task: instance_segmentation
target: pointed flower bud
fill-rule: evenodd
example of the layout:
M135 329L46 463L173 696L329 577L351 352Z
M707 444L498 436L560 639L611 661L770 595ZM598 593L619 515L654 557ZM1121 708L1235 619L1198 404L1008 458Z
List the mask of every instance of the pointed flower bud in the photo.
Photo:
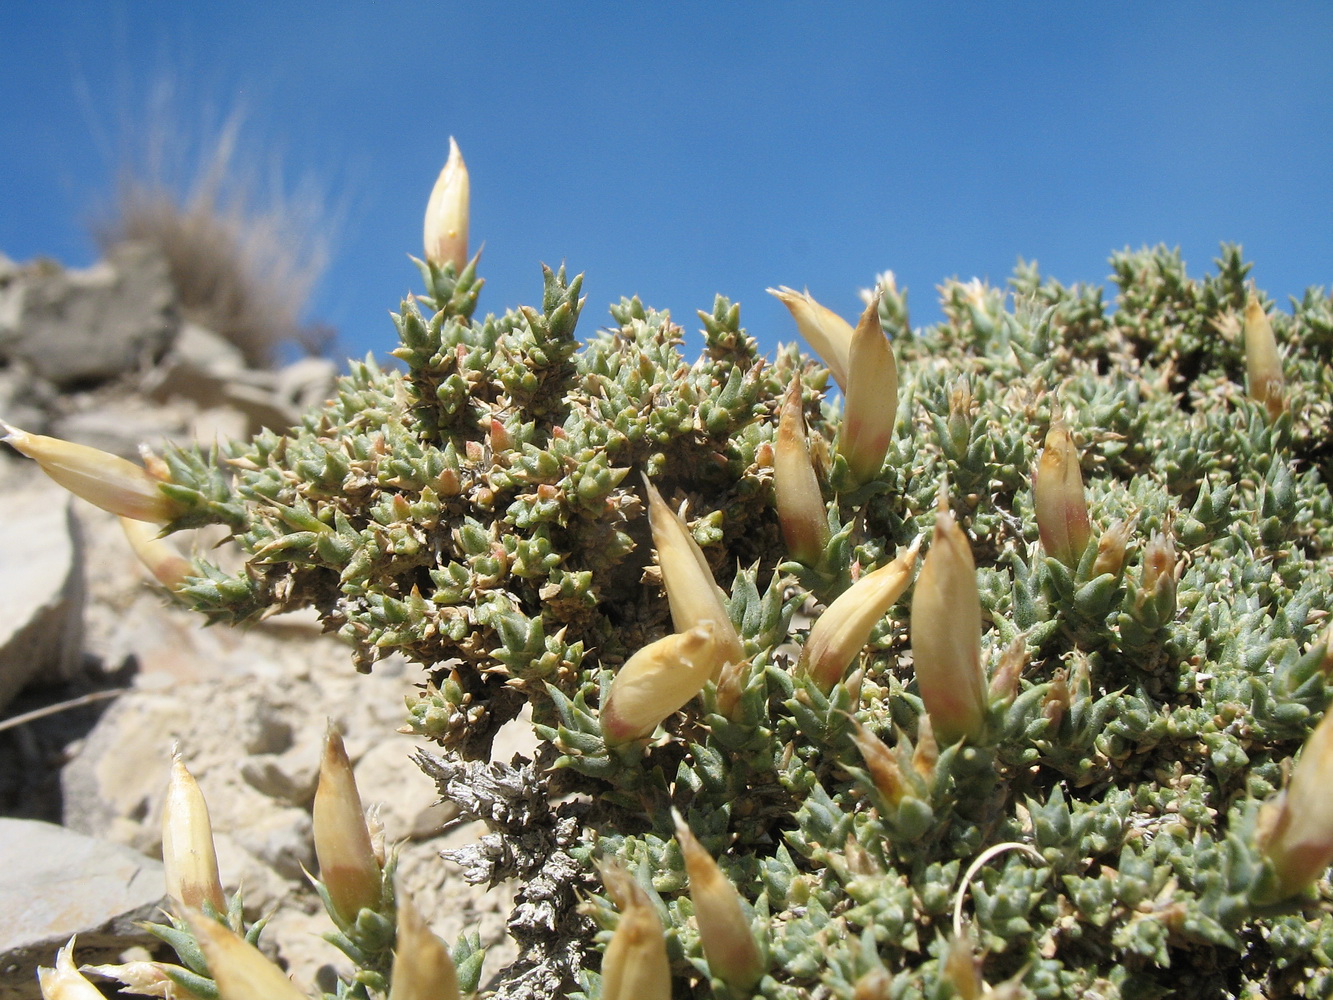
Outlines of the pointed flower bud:
M313 805L313 836L320 877L335 911L334 915L346 924L354 923L361 909L378 909L382 901L381 870L375 856L367 823L351 765L341 736L331 724L327 731L318 785Z
M266 958L259 950L226 927L196 910L186 910L185 916L204 955L209 971L216 983L220 1000L306 1000L303 994L293 985L284 972Z
M1144 551L1141 583L1142 599L1155 599L1159 593L1169 592L1174 602L1175 586L1176 551L1171 535L1156 531L1150 539Z
M1328 790L1333 777L1333 711L1328 711L1309 738L1293 771L1287 788L1265 806L1260 822L1259 849L1273 863L1278 879L1272 902L1288 898L1300 892L1321 875L1333 862L1333 799Z
M830 535L825 505L815 473L808 446L801 396L801 381L796 375L782 403L774 459L774 483L779 519L789 556L809 567L818 564L828 544Z
M879 317L879 300L876 296L866 307L853 334L849 351L844 421L838 448L847 459L851 474L857 483L867 482L879 474L891 441L898 403L898 372L892 349L882 329Z
M990 682L989 689L989 698L1007 704L1011 703L1016 696L1021 675L1027 664L1026 643L1022 635L1015 637L1004 649Z
M846 393L848 384L849 360L853 329L843 318L815 301L807 292L801 293L785 286L774 289L769 287L768 292L776 297L789 309L801 334L828 368L838 386Z
M984 731L988 705L985 681L980 660L981 613L975 566L968 540L948 508L942 490L940 511L937 517L930 549L926 554L913 594L910 626L914 665L919 691L939 739L950 744L964 737L979 739Z
M717 641L722 644L723 653L712 679L717 680L723 663L744 660L741 640L727 612L723 592L714 579L705 557L687 525L665 502L645 475L644 480L649 502L649 519L654 544L676 631L682 633L705 621L713 623Z
M1246 362L1248 395L1265 406L1271 419L1276 419L1285 407L1285 381L1271 323L1256 296L1250 293L1245 307L1243 329Z
M827 692L840 680L868 640L875 625L908 587L917 557L916 542L885 566L863 576L836 599L816 620L801 652L798 668L807 672L821 690Z
M0 427L6 431L3 440L25 455L34 459L48 476L65 489L109 512L134 519L165 524L183 513L182 507L163 492L160 481L152 477L141 467L127 460L98 449L47 436L30 434L0 420Z
M866 770L876 788L892 806L897 806L908 791L896 752L853 716L849 716L853 725L851 739L861 754L866 766Z
M121 517L120 523L132 550L144 566L161 585L174 592L180 588L185 579L195 574L192 564L169 543L160 538L157 532L144 521Z
M943 977L953 988L960 1000L979 1000L986 995L987 989L981 971L970 929L966 929L960 934L956 934L950 939L943 965Z
M609 895L620 911L620 921L603 955L601 1000L671 1000L671 976L663 927L656 909L647 893L619 862L609 861L601 863L600 872Z
M1071 568L1077 566L1091 538L1091 529L1080 469L1079 457L1063 419L1057 416L1052 420L1034 477L1033 493L1038 530L1046 553Z
M925 714L919 718L917 740L912 757L913 770L923 779L929 782L933 779L939 756L939 750L929 715Z
M452 264L457 272L461 272L467 264L470 208L470 186L468 172L456 142L451 136L449 157L438 177L430 196L424 219L424 242L427 261L438 266Z
M220 880L208 808L197 782L186 767L178 745L173 750L169 781L163 808L162 829L162 852L167 893L177 905L203 910L206 904L218 913L226 913L226 904Z
M44 1000L104 1000L100 990L84 977L73 964L72 951L75 944L75 938L71 937L68 943L57 951L56 964L54 968L46 967L38 967L39 986Z
M644 647L623 664L613 679L607 699L600 712L600 723L607 744L618 744L648 737L659 723L677 711L702 690L707 681L724 665L724 650L713 622L705 622L685 632L669 635Z
M1115 520L1098 538L1096 555L1093 568L1093 576L1099 576L1104 574L1119 575L1123 567L1127 547L1131 534L1131 522L1123 520Z
M765 963L745 915L739 893L709 853L696 839L678 812L673 810L677 839L683 854L699 934L711 974L722 980L737 993L748 994L764 973Z
M400 889L395 894L397 901L397 926L391 982L388 1000L460 1000L455 966L446 944L430 930L419 911L408 896Z

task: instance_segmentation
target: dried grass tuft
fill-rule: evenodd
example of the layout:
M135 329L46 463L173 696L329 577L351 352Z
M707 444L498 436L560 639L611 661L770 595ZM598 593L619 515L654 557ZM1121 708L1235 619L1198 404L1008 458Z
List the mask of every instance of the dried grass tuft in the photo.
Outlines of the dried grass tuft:
M186 318L207 327L236 345L253 365L273 364L279 345L292 342L315 354L330 348L333 336L327 326L302 323L307 303L326 266L335 222L322 196L307 183L289 192L279 163L262 172L254 157L241 151L244 114L237 108L196 142L180 124L170 84L160 84L154 91L146 124L123 130L117 181L111 203L92 223L93 235L102 248L130 239L158 246L165 257Z

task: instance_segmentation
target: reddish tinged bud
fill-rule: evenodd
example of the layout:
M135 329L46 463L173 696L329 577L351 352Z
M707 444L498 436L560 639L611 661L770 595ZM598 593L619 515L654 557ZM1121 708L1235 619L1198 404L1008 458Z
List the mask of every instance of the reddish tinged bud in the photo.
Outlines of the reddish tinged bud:
M723 672L725 650L713 622L705 622L684 633L673 634L651 643L629 658L614 676L605 706L600 709L599 720L607 744L619 744L647 737L665 719L677 711L702 690L708 679Z
M1154 597L1157 593L1168 590L1174 595L1175 583L1176 552L1172 538L1167 534L1156 532L1150 540L1144 552L1141 586L1143 593L1149 597Z
M952 744L963 737L978 741L984 732L988 707L986 686L980 660L981 612L975 565L967 539L948 508L941 490L941 508L936 521L932 543L926 555L914 589L911 612L911 636L914 665L919 691L939 739Z
M1022 673L1027 664L1026 642L1019 635L1007 645L1001 655L1000 661L992 677L989 689L990 699L1007 703L1012 702L1017 693L1019 681Z
M916 744L912 757L913 770L924 780L929 781L933 779L939 756L939 751L933 728L929 715L925 714L919 718Z
M986 995L988 989L984 981L970 930L965 930L951 938L943 965L943 977L953 988L960 1000L979 1000Z
M913 545L887 565L863 576L835 600L816 620L801 652L798 669L806 672L821 690L827 692L841 679L867 642L874 627L910 584L917 557L917 543Z
M1247 299L1244 316L1243 331L1246 361L1248 395L1265 406L1271 419L1276 419L1285 409L1285 381L1271 323L1256 296L1250 294Z
M897 806L908 790L895 751L854 717L850 716L853 726L851 738L863 758L868 773L876 788L892 806Z
M1042 544L1047 554L1072 568L1077 566L1091 538L1091 529L1077 452L1063 420L1057 417L1052 421L1039 462L1033 487L1035 512Z
M1308 739L1291 775L1287 788L1264 806L1260 816L1258 845L1262 853L1272 862L1277 875L1277 883L1271 901L1286 899L1302 891L1325 871L1333 861L1333 800L1328 791L1333 775L1333 711L1328 711Z
M1093 568L1093 576L1108 574L1118 576L1122 570L1127 547L1131 534L1131 525L1129 521L1117 520L1111 524L1099 538L1097 544L1097 552Z
M808 446L801 397L801 382L798 374L793 380L782 404L774 457L774 483L779 519L789 556L808 566L817 565L822 558L830 537L825 505L815 473Z
M677 838L684 858L697 925L710 972L738 993L748 993L763 975L765 964L744 913L739 893L712 857L693 835L678 812L673 811Z
M836 383L845 393L848 387L849 359L853 329L844 319L814 300L807 292L801 293L785 286L775 289L769 287L768 292L778 298L790 311L797 324L798 330L828 368Z
M892 349L882 330L878 314L879 298L875 298L865 309L850 343L843 428L839 440L839 451L846 459L853 480L859 484L875 478L880 472L891 441L898 402L898 372Z
M330 725L326 737L318 785L313 806L313 836L320 877L338 918L346 924L354 923L361 908L377 910L382 902L381 869L375 855L370 833L350 762L341 735Z
M1071 694L1065 669L1061 668L1055 671L1043 701L1042 714L1050 723L1048 732L1052 733L1058 730L1065 715L1071 704Z

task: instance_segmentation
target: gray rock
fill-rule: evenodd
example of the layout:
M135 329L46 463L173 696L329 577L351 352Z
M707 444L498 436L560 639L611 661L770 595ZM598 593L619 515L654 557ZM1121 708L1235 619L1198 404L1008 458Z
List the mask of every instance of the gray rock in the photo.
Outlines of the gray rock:
M31 433L44 434L48 433L50 414L55 401L55 390L49 383L37 377L26 364L16 361L5 367L0 367L0 418Z
M35 679L66 680L76 675L82 663L82 617L85 590L78 532L72 513L73 498L58 486L43 484L0 496L0 606L6 610L0 617L0 708L7 704L26 684Z
M38 997L36 966L52 965L57 948L64 945L72 935L78 934L76 960L81 963L113 962L130 946L150 944L154 939L135 925L137 921L160 919L158 908L165 903L162 864L120 845L78 834L58 826L33 820L0 818L0 856L6 860L0 868L0 1000L28 1000Z
M170 344L178 326L176 295L161 253L143 244L125 243L112 248L103 261L85 270L67 270L48 264L30 265L6 280L0 310L0 359L25 361L41 377L64 387L110 380L160 358Z
M170 350L160 365L145 374L143 389L155 400L164 401L176 398L190 399L200 408L211 408L224 404L228 384L246 369L244 358L240 350L219 335L195 323L185 322L181 327Z

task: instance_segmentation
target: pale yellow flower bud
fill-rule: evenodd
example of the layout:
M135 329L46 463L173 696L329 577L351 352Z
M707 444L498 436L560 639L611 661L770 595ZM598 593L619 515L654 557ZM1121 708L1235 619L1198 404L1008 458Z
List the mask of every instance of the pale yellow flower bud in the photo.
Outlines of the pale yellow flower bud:
M451 136L449 157L438 177L430 196L424 219L424 243L427 261L437 265L452 264L457 272L461 272L467 264L470 209L470 185L468 172L457 144Z
M127 460L95 448L41 435L34 435L0 421L0 426L7 434L1 439L36 461L47 475L65 489L107 511L125 517L158 523L171 521L182 513L181 506L162 492L160 481L152 477L141 467Z
M1244 316L1243 331L1246 362L1248 395L1265 406L1271 419L1276 419L1285 408L1285 381L1271 323L1256 296L1250 294L1247 299Z
M76 938L72 937L63 948L58 949L55 967L38 967L39 986L44 1000L104 1000L100 991L78 971L73 962L72 953Z
M723 663L744 660L742 642L726 610L724 595L691 531L678 514L667 505L646 475L644 480L649 503L650 527L675 630L682 633L705 621L713 623L716 639L722 646L723 654L711 679L718 680Z
M1034 477L1033 492L1037 524L1043 547L1047 554L1072 568L1077 566L1091 538L1091 528L1078 455L1063 419L1056 415L1050 426Z
M1333 776L1333 711L1328 711L1306 743L1286 789L1267 805L1260 825L1259 848L1272 862L1279 878L1273 901L1287 898L1300 892L1326 871L1333 862L1333 797L1328 792Z
M804 670L821 690L827 692L840 680L868 640L875 625L908 587L916 561L918 548L916 542L886 565L863 576L836 599L816 620L802 649L797 669Z
M840 453L846 457L852 477L858 483L867 482L879 474L891 441L898 403L898 371L892 348L884 334L879 319L879 300L877 296L866 307L853 334L850 346L843 427L838 446Z
M774 452L774 483L779 520L789 555L809 567L818 564L828 544L830 536L825 505L815 473L808 446L801 396L801 382L798 374L793 380L781 406L776 445Z
M444 942L431 931L420 913L409 897L400 888L397 892L397 933L388 1000L458 1000L460 995L455 967L448 949Z
M945 504L943 495L931 542L914 589L911 611L911 642L918 688L939 739L950 744L965 736L977 740L983 733L987 712L986 685L980 661L981 612L975 565L968 541Z
M219 913L225 913L226 904L220 880L208 807L198 784L185 765L178 746L174 749L162 819L162 852L167 894L179 906L202 909L206 903Z
M663 927L659 916L648 894L618 862L602 862L600 871L608 893L620 911L620 921L602 957L601 1000L671 1000L671 976Z
M354 922L361 909L378 909L382 901L381 870L375 856L367 823L351 765L341 735L330 724L326 736L318 785L313 805L313 836L320 876L339 919L348 924Z
M797 324L798 330L824 363L837 384L846 393L848 385L849 358L854 328L843 318L815 301L808 292L799 292L783 286L776 289L769 287L768 292L776 297L788 308Z
M739 893L709 853L696 839L678 812L673 810L677 838L684 857L697 926L710 973L739 993L748 993L763 975L765 963L744 913Z
M131 548L140 561L159 583L171 591L179 590L185 579L195 574L192 564L169 543L159 537L156 530L143 521L121 516L120 522Z
M675 633L649 644L629 658L620 668L613 679L606 702L600 709L600 725L607 744L617 744L644 738L650 735L658 724L682 707L701 690L715 672L720 673L725 652L713 622L705 622L683 633Z
M282 971L252 945L226 927L196 910L187 910L184 915L203 952L210 972L217 986L220 1000L307 1000Z

